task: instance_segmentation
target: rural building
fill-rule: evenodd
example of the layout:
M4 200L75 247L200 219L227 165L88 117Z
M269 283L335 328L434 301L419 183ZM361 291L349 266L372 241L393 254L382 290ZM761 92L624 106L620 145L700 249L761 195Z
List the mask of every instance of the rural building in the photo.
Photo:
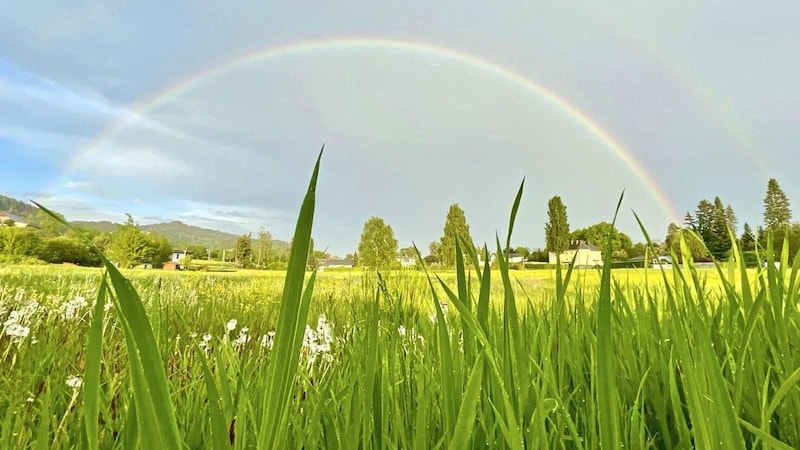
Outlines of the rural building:
M173 250L170 260L171 262L176 263L180 263L180 259L186 256L191 257L192 253L186 250Z
M411 267L415 267L417 263L416 257L402 256L397 256L396 260L402 267L406 268Z
M341 260L324 260L320 261L319 267L324 268L352 268L354 265L354 261L351 259L343 259Z
M595 245L584 241L580 240L578 241L572 241L568 249L560 254L560 259L562 264L572 264L573 258L576 266L594 266L603 264L602 253L601 249ZM553 252L549 252L549 264L557 264L556 254Z
M13 222L13 225L19 228L24 228L28 226L28 223L21 217L17 215L6 212L0 211L0 226L5 225L8 221Z
M179 270L180 268L179 264L175 262L166 262L162 264L162 269L165 270Z
M525 255L518 253L510 253L508 256L508 263L511 264L520 264L524 263L525 259Z

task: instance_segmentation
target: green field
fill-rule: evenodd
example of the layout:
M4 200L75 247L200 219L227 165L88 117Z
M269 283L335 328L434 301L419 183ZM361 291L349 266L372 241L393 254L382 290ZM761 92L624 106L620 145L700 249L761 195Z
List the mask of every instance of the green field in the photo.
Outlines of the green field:
M800 443L800 412L798 333L797 288L786 283L770 284L765 273L748 272L751 297L725 289L719 273L712 269L683 274L691 281L684 286L678 273L666 273L675 299L669 301L660 270L613 270L610 325L611 353L600 348L600 276L597 270L575 271L568 285L557 291L554 271L511 271L509 279L518 313L507 312L501 271L492 271L488 310L480 311L480 284L472 272L465 290L474 319L468 324L449 300L441 327L427 278L420 272L389 272L379 284L376 274L354 271L319 274L311 301L308 325L277 446L316 448L388 447L393 448L471 447L599 448L605 432L632 448L762 446L766 448L797 448ZM245 272L214 274L125 270L143 300L166 372L178 435L188 448L262 447L259 432L266 420L262 402L271 381L263 376L272 359L272 336L277 327L285 272ZM5 448L87 448L85 386L75 387L74 380L85 378L88 336L102 273L99 269L9 266L0 268L0 318L4 323L0 346L3 358L0 373L0 444ZM114 306L104 317L96 428L100 448L149 447L132 407L135 402L124 331ZM459 291L453 272L437 274L451 290ZM438 282L434 289L442 302L448 297ZM28 333L10 333L15 322ZM209 398L217 398L216 416Z

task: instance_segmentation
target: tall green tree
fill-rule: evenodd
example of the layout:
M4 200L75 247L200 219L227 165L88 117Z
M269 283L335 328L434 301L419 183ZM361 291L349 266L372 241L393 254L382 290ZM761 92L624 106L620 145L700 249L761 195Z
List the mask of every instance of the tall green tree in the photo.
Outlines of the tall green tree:
M256 265L260 268L265 268L271 262L273 246L273 239L271 233L263 229L261 229L258 234L256 246Z
M786 195L774 178L768 180L767 191L764 200L764 223L765 227L768 232L775 232L789 226L791 220L792 214L789 201Z
M729 203L725 209L725 213L727 220L728 226L732 232L735 237L738 233L738 220L732 207Z
M570 238L570 232L566 207L559 196L554 196L548 202L548 221L545 226L545 237L546 247L548 251L558 254L568 249Z
M744 225L742 234L740 238L740 244L743 251L751 251L755 250L756 246L756 237L754 233L749 224L750 223L745 223Z
M458 204L452 204L448 211L438 251L439 260L446 266L454 266L456 257L455 250L456 239L459 239L462 250L465 254L470 249L474 248L474 243L465 217L465 213Z
M598 246L603 249L603 257L605 257L605 244L610 233L612 237L612 259L619 260L623 260L627 259L632 246L632 241L630 237L612 227L611 223L607 222L601 222L585 228L574 230L570 235L571 240L582 240Z
M680 244L681 235L686 242L689 250L694 258L702 258L708 255L706 248L699 234L689 228L685 229L680 227L674 223L670 223L668 229L664 244L667 249L673 251L682 261L682 256Z
M117 226L116 230L112 233L106 249L111 259L124 268L129 268L147 262L152 258L154 250L148 237L138 226L131 215L127 213L127 219L125 223Z
M726 209L719 197L715 197L714 204L714 210L710 226L709 239L705 241L712 256L716 259L721 260L726 258L730 251L732 244L728 233L728 229L730 224Z
M235 263L238 268L245 268L250 266L252 261L252 233L247 233L237 238L234 250L234 259Z
M371 217L365 224L362 232L358 249L358 262L360 266L376 269L388 268L394 265L396 261L395 256L398 246L398 242L395 238L391 226L385 223L384 220L378 217Z

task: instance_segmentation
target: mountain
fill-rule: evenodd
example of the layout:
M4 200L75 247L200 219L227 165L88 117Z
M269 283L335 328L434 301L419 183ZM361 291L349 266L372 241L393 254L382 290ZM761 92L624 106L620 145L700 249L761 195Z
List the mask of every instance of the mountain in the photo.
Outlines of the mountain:
M166 238L175 246L187 244L201 245L210 249L233 248L239 235L219 231L190 225L177 221L139 226L144 231L151 231ZM75 221L71 224L107 232L112 232L116 230L117 224L107 221ZM280 240L273 240L273 249L288 249L288 243Z
M139 226L144 231L151 231L165 237L175 246L191 244L204 246L211 249L233 248L239 235L224 232L190 225L177 221ZM38 223L37 217L39 210L35 205L2 195L0 195L0 211L6 212L20 216L33 224ZM117 224L107 221L72 221L71 224L104 232L112 232L116 230ZM275 239L272 247L277 250L289 249L288 242ZM253 239L257 238L254 234Z

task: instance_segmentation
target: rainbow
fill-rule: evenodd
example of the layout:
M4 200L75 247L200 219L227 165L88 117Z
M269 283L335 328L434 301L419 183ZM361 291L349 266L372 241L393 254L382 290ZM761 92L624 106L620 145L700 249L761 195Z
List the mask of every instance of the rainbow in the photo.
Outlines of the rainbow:
M416 41L361 37L363 38L333 38L291 42L250 52L205 69L170 85L132 106L129 113L122 116L99 133L72 158L66 166L66 173L76 168L84 156L98 149L107 140L164 101L222 75L256 63L302 53L340 51L354 48L381 51L403 51L440 59L476 68L501 80L523 89L560 110L610 150L640 181L650 193L670 220L680 223L681 219L667 197L648 172L613 135L585 113L571 103L532 79L513 70L478 56L433 44Z

